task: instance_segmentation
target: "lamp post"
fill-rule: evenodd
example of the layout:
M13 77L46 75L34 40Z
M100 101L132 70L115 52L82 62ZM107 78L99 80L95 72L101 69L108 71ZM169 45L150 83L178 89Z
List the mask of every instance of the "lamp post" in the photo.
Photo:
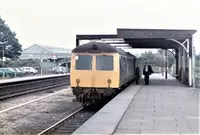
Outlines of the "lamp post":
M5 47L2 43L3 46L1 46L2 50L2 65L4 69L4 62L6 61L5 54ZM1 41L0 43L1 45Z
M40 61L41 61L40 65L41 71L41 75L43 75L43 52L46 52L42 49L40 56Z
M3 45L2 49L3 47L2 54L2 62L3 64L2 65L4 69L4 63L5 59L4 54L5 56L4 47ZM5 72L3 72L3 78L5 78Z
M4 62L6 61L4 47L2 53L3 53L2 57L3 67L4 69Z
M5 50L9 49L12 45L7 44L8 43L8 41L5 41L5 42L0 42L0 45L3 45L0 47L4 50L2 50L2 63L3 63L3 69L5 64L4 62L6 61L6 57L5 57ZM6 44L7 44L7 45Z
M165 51L166 50L162 49L162 61L163 59L162 64L162 69L161 67L162 72L162 76L164 76L165 68L165 59L166 61L165 56Z
M0 47L2 48L2 63L3 69L5 67L5 63L6 59L5 54L5 50L9 49L11 46L12 45L7 45L5 48L5 43L7 43L9 41L5 41L4 43L2 42L0 42L1 45L4 45ZM4 79L5 75L3 72L3 77Z
M52 59L54 62L53 70L54 69L56 68L56 61L57 57L56 54L52 54Z

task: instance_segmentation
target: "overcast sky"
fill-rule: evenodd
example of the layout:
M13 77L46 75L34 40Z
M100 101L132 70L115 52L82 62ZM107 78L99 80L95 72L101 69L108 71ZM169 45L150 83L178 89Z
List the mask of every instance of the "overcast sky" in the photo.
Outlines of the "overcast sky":
M200 52L200 15L199 0L0 0L0 15L17 35L20 42L23 46L25 48L33 44L39 44L63 47L68 48L75 48L75 38L76 34L117 34L117 28L144 28L167 29L195 29L199 31L194 36L194 45L196 48L197 52Z

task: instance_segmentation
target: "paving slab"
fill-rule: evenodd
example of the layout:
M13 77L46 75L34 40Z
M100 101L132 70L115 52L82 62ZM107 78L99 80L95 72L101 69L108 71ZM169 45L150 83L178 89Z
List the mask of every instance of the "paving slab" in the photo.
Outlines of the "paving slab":
M176 80L171 77L171 78L167 80L155 79L151 79L150 85L142 85L139 91L130 104L129 107L118 125L114 134L116 135L123 134L199 134L199 92L194 92L194 89L186 86L180 83ZM156 78L155 76L151 78Z

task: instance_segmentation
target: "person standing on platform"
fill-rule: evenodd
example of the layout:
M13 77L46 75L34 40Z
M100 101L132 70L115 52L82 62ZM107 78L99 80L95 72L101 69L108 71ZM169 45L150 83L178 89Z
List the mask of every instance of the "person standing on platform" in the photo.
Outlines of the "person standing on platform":
M140 74L140 70L138 64L135 70L135 76L136 84L139 84Z
M148 85L149 83L149 74L150 76L153 72L154 73L151 66L147 63L149 62L145 62L144 69L143 70L143 74L145 78L145 84Z

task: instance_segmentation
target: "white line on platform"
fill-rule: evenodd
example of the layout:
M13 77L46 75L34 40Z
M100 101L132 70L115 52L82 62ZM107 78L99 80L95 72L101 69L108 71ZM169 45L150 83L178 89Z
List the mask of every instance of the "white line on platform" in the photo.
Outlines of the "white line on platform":
M29 101L19 105L12 107L9 108L4 110L0 111L0 113L3 113L11 110L17 108L28 104L42 99L55 95L63 92L71 89L72 88L67 88L69 89L66 89L56 92L52 94L50 94L46 96L36 99Z

